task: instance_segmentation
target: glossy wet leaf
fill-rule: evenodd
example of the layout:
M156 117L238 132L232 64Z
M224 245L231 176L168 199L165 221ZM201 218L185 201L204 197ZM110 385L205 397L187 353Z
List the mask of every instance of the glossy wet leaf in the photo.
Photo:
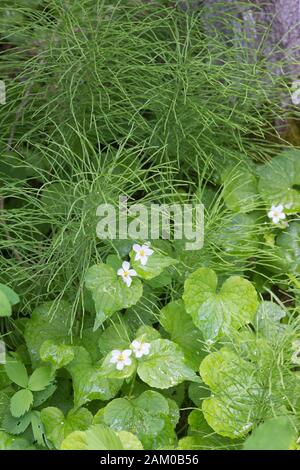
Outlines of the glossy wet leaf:
M290 223L288 228L277 236L276 241L276 245L273 251L276 257L273 262L273 266L270 267L273 269L279 268L282 272L287 273L292 273L296 275L300 275L300 222L296 221Z
M150 280L158 276L163 272L166 267L172 266L178 263L177 259L172 258L161 253L155 251L152 255L148 257L146 265L143 266L139 260L135 261L136 254L132 249L130 256L132 268L136 270L137 274L142 278L146 280Z
M99 339L99 349L102 354L105 355L109 354L114 349L120 350L127 349L131 341L131 334L125 322L114 322L112 325L108 326L105 330L101 335Z
M136 332L135 339L139 340L137 341L147 342L149 343L161 337L160 332L156 329L148 325L141 325Z
M154 291L149 285L149 283L145 283L143 287L143 295L134 307L127 309L125 316L127 323L132 329L137 328L142 325L151 325L157 322L157 318L159 311L158 300L157 296Z
M274 336L283 335L287 326L279 322L288 314L284 309L274 302L268 301L262 301L256 313L256 318L254 323L257 330L265 336L268 337Z
M159 393L152 391L146 391L137 398L130 400L123 398L119 398L112 401L105 407L103 418L105 423L113 429L117 431L127 431L132 433L138 437L146 449L154 449L161 445L169 445L174 443L175 435L169 416L169 408L168 401Z
M180 419L180 411L178 405L175 400L168 398L167 399L169 407L169 415L171 423L174 428L176 427Z
M268 162L263 165L258 167L259 181L259 191L268 206L282 204L286 213L294 213L300 211L300 193L299 189L300 181L300 154L299 150L293 149L284 152L274 157Z
M242 437L249 433L253 425L252 419L248 417L248 409L247 405L241 407L234 402L239 397L235 397L231 400L225 400L215 397L206 399L203 401L202 408L206 421L217 434L234 439Z
M40 349L40 355L41 359L45 362L50 362L54 367L58 369L65 366L74 359L74 351L73 346L66 344L62 343L58 344L51 340L46 340L42 345Z
M46 436L52 443L56 449L60 449L63 440L70 434L75 431L85 431L92 423L92 414L85 408L74 409L69 411L66 417L59 408L51 407L46 407L41 412L41 420L44 426Z
M63 441L61 446L61 450L87 450L87 441L85 433L82 431L74 431L74 432L67 436Z
M143 288L140 280L135 277L133 279L130 288L126 285L114 269L109 265L101 263L90 267L86 274L85 281L86 287L92 294L95 304L96 312L100 312L98 315L97 328L112 314L122 309L131 307L136 304L142 295Z
M197 377L191 368L188 367L185 361L184 354L178 345L166 339L158 339L150 343L150 351L149 355L143 357L139 360L138 365L137 372L140 378L151 387L165 389L177 385L185 381L197 381Z
M199 330L192 321L191 316L187 314L182 299L168 304L161 310L160 322L163 327L169 334L171 340L179 345L184 353L187 364L194 370L198 370L201 361L205 354L202 349L203 338Z
M40 349L44 342L50 340L58 344L61 343L69 342L69 321L71 314L71 306L66 302L62 301L57 304L50 302L43 304L35 309L26 324L24 335L30 356L34 365L38 364L41 361L40 356Z
M123 446L120 437L113 430L106 426L102 425L95 425L86 431L76 431L70 434L62 443L61 449L64 450L123 450Z
M30 444L28 440L24 438L17 438L14 436L9 434L4 431L0 430L0 450L25 450L30 447Z
M207 423L201 410L193 410L188 416L189 429L188 436L181 439L178 444L178 448L184 450L222 450L226 449L233 450L238 448L238 441L216 434L212 428Z
M289 450L290 446L297 438L297 432L289 416L281 416L275 418L269 419L257 427L244 443L243 448L245 450Z
M90 356L86 350L82 347L76 347L74 360L66 366L67 369L70 373L72 378L74 391L74 402L75 406L79 407L92 400L98 399L104 401L109 400L114 397L122 386L122 380L118 379L109 379L102 376L101 371L100 364L93 364Z
M92 327L88 327L83 329L80 335L80 337L74 338L74 345L82 346L87 350L90 355L92 359L92 361L97 362L99 359L99 339L103 330L101 327L98 331L94 331Z
M187 312L191 315L195 324L202 332L205 340L213 341L225 334L229 334L232 328L239 328L244 325L253 321L258 303L257 294L253 285L247 280L238 276L232 276L227 279L217 292L218 281L216 273L212 270L208 268L199 268L187 278L185 282L183 298Z
M127 431L118 431L117 434L122 444L124 450L143 450L143 446L140 440L133 434Z
M210 427L220 435L232 438L238 438L248 433L251 429L253 425L253 418L252 414L255 413L254 400L262 390L256 380L256 364L246 361L234 352L223 347L221 350L207 355L200 365L200 374L203 380L211 388L212 396L204 399L202 403L202 410L205 418Z
M220 391L226 386L233 387L236 381L236 387L238 387L238 381L234 379L239 379L243 372L245 375L255 367L249 363L249 367L247 367L247 363L234 352L223 347L221 350L208 354L201 363L200 368L200 374L203 380L210 388L214 392ZM236 376L237 372L239 376Z

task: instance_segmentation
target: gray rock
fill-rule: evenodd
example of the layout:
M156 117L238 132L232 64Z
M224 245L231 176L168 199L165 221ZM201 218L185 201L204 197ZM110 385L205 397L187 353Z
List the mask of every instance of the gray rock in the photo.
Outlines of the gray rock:
M253 40L248 43L249 47L254 47L256 51L260 50L268 61L270 67L273 67L276 74L284 74L293 81L300 73L300 0L253 0L240 3L235 0L205 0L204 5L211 22L214 14L218 17L220 11L233 13L233 18L236 17L236 21L232 20L232 29L224 31L226 35L231 34L232 36L236 35L237 30L241 32L241 36Z

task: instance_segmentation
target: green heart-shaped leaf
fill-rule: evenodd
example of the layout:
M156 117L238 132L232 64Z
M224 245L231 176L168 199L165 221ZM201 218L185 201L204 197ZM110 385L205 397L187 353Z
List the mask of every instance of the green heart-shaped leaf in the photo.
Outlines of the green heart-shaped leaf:
M46 407L41 412L41 420L44 426L46 437L52 442L56 449L60 449L63 440L70 434L75 431L85 431L92 423L92 414L85 408L74 409L69 411L66 418L60 409L53 407Z
M260 177L259 182L259 191L268 206L281 204L285 207L285 212L290 213L294 213L300 211L300 193L299 189L300 181L300 151L295 149L284 152L274 157L268 162L258 168L258 173Z
M190 275L185 282L183 298L187 312L191 315L195 324L202 332L205 340L214 341L223 334L229 334L231 328L238 328L252 321L254 317L258 304L258 300L256 291L253 285L247 280L238 276L232 276L226 280L219 291L217 293L217 286L218 280L215 272L208 268L200 268Z
M122 309L131 307L136 304L142 295L143 288L140 280L136 278L133 278L131 286L128 287L117 274L115 270L109 265L101 263L93 266L87 271L85 279L86 286L89 291L91 291L95 305L96 311L99 312L97 319L97 328L112 314Z
M57 302L59 303L49 302L41 305L34 310L29 320L27 321L24 334L27 345L32 361L33 365L40 363L40 351L41 347L45 341L52 340L57 344L62 343L69 343L69 327L68 323L72 313L71 305L64 301Z
M89 353L82 347L76 347L74 360L66 366L67 369L71 375L73 383L74 393L74 404L78 407L92 400L100 399L104 401L109 400L117 394L122 385L123 381L119 379L111 379L104 377L101 372L101 368L99 364L93 364Z
M144 356L139 360L138 365L137 372L140 378L151 387L165 389L179 384L185 381L197 381L198 379L195 373L186 364L183 352L178 345L166 339L158 339L150 343L150 351L149 355Z
M118 398L109 403L105 408L103 417L104 423L108 425L116 431L127 431L136 435L143 444L145 448L152 449L156 449L160 447L174 444L176 436L171 423L169 415L170 412L168 402L161 394L153 391L146 391L140 395L137 399L129 400L125 398Z

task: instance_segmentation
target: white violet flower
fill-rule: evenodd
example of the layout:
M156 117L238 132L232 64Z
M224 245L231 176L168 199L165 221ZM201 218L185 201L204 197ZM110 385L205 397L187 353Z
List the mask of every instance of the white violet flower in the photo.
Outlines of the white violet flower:
M116 364L116 369L121 371L122 370L123 370L125 366L129 366L132 364L132 360L130 358L132 351L133 350L127 349L122 351L117 350L113 350L111 354L111 356L110 363L115 364Z
M154 251L151 249L150 249L148 245L144 245L134 244L133 246L133 250L134 250L136 254L135 257L135 261L141 260L140 261L143 266L145 266L148 260L148 257L152 255Z
M148 355L150 351L150 343L145 343L134 340L131 344L131 346L136 357L136 358L140 358L145 355Z
M283 210L284 210L284 208L282 204L277 205L279 206L272 205L271 209L268 213L268 217L271 219L274 224L277 224L281 221L279 220L284 220L286 217L286 215Z
M300 103L300 80L297 80L292 83L292 90L293 92L291 96L292 103L295 105L299 105Z
M122 264L122 268L118 269L117 274L122 277L122 279L126 284L129 288L132 282L132 278L133 276L137 276L137 274L135 270L130 268L130 264L128 261L124 261Z

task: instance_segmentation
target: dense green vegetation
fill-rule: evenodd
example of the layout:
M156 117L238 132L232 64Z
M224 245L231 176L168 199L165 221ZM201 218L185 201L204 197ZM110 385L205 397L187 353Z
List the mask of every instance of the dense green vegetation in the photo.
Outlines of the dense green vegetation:
M299 311L300 275L300 151L276 132L276 119L297 119L297 107L282 108L282 95L290 97L291 83L287 77L274 75L263 54L250 55L246 37L232 40L222 33L232 18L223 13L218 20L225 28L208 27L211 18L203 9L184 11L168 1L153 2L98 0L4 0L0 8L1 55L0 76L6 87L6 104L0 104L1 135L0 184L0 336L7 355L0 365L0 449L298 449L300 406L300 334ZM149 209L152 204L204 204L204 247L186 251L185 240L163 239L100 239L97 235L97 207L106 202L118 208L119 196L127 196L129 207L138 203Z

